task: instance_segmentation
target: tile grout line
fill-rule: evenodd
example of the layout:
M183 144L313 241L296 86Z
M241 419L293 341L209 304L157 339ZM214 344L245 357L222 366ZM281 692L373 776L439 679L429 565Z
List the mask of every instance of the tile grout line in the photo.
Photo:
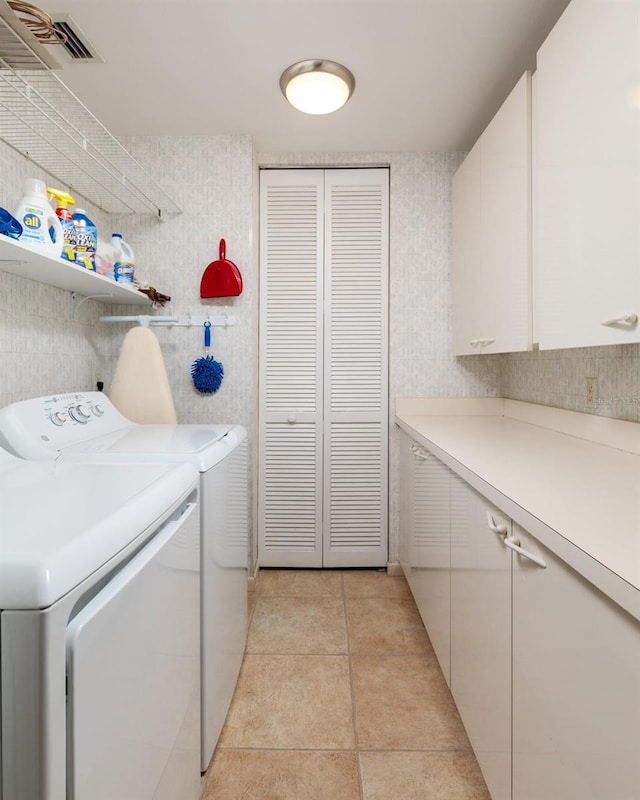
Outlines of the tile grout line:
M366 748L358 750L353 748L319 747L272 747L262 746L258 747L242 746L244 747L236 746L232 747L226 746L217 747L217 751L224 752L316 752L339 753L396 753L396 752L421 754L422 753L445 754L458 753L467 755L471 752L469 749L451 748L423 748L413 749L404 747L402 748Z
M341 576L342 595L344 611L346 634L346 640L349 675L349 680L352 708L352 719L356 764L358 779L358 785L360 800L364 800L364 791L360 757L360 753L358 732L356 716L356 703L353 679L352 658L350 639L349 619L348 616L346 592L344 582L344 572Z

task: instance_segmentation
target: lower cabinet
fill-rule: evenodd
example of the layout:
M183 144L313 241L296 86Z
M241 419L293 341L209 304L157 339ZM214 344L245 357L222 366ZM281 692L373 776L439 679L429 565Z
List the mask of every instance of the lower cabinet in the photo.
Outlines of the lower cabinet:
M450 587L451 471L440 460L402 433L400 462L401 504L400 510L401 548L400 557L405 574L447 683L450 687Z
M544 559L546 569L519 555L514 555L513 574L513 800L605 800L634 800L640 797L640 624L514 523L514 537L524 549Z
M452 472L451 578L451 690L479 764L493 800L511 800L511 552L504 544L504 538L511 533L511 520Z
M434 456L403 432L400 461L401 500L400 517L400 552L404 571L468 734L493 800L638 800L640 796L640 624L494 506Z

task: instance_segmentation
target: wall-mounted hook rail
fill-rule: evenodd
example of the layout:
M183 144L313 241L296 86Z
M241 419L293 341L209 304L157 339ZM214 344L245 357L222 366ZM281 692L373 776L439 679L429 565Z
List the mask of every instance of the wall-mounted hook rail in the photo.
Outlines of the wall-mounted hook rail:
M142 315L134 315L130 316L105 316L100 318L100 321L106 323L125 323L138 324L143 327L156 326L156 325L173 323L177 322L178 317Z
M235 324L235 316L223 312L221 313L204 316L194 316L190 314L186 315L170 316L139 315L131 316L105 316L100 318L100 321L106 323L123 323L138 324L144 327L202 327L205 322L209 322L212 327L227 327Z

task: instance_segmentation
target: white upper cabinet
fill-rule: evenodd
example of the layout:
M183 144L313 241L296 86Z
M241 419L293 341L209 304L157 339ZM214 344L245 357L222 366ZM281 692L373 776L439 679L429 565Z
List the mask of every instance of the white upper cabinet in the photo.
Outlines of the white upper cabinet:
M535 94L534 170L534 271L539 344L544 349L640 342L640 234L640 0L573 0L538 52Z
M531 75L527 72L522 77L455 174L453 182L453 319L454 353L458 355L511 352L531 349Z

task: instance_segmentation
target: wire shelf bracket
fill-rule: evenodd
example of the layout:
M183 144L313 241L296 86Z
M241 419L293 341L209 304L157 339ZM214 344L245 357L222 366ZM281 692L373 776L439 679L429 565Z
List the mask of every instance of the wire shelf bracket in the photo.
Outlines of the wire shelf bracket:
M161 221L165 215L181 213L181 209L153 179L140 164L55 74L0 13L0 136L8 145L39 166L60 182L107 213L152 213Z

